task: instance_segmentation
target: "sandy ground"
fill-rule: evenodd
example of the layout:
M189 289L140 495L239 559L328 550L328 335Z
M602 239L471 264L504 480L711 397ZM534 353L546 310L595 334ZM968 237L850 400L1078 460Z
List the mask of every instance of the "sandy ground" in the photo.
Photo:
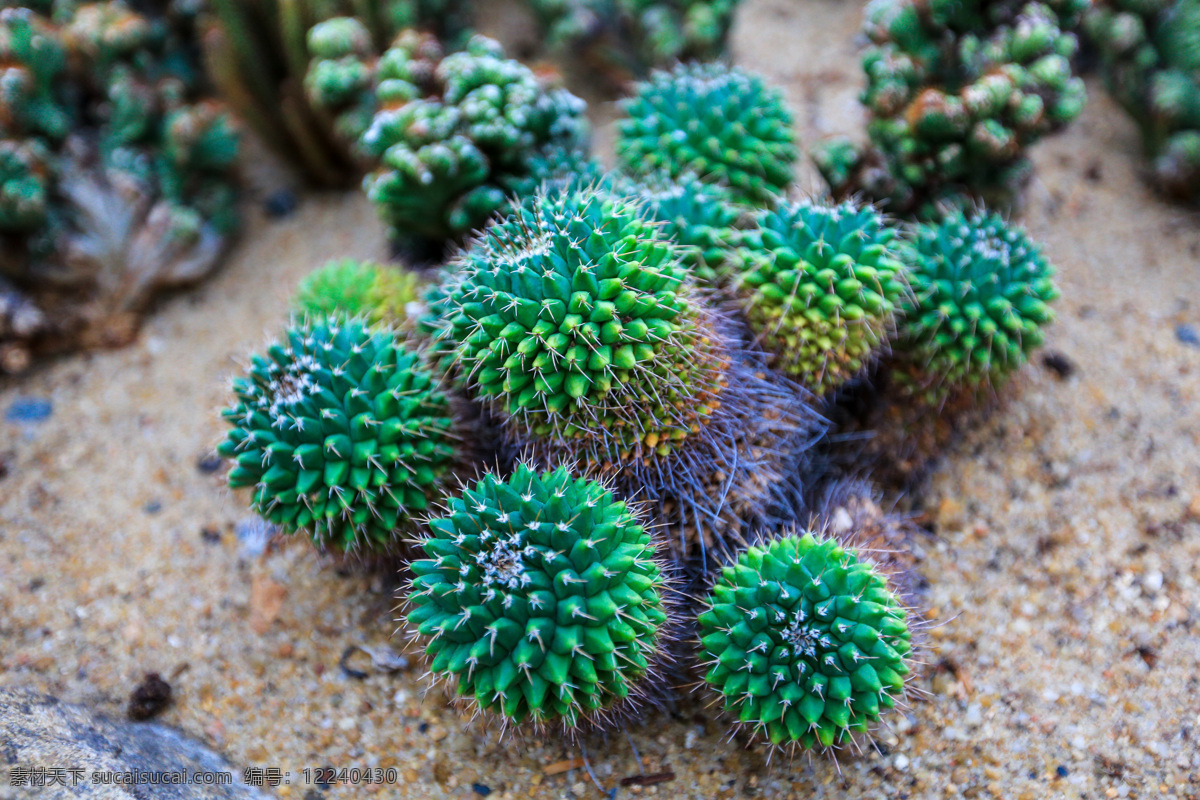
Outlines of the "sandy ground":
M1093 84L1092 103L1070 132L1040 145L1024 220L1059 266L1063 298L1047 345L1076 366L1066 379L1035 363L989 426L971 433L944 462L927 500L936 534L926 545L933 633L924 701L894 718L879 751L840 763L766 760L766 752L722 740L721 728L690 703L577 749L552 738L502 743L422 691L419 668L350 679L337 665L349 644L388 645L393 601L379 580L339 571L303 545L269 550L259 558L233 528L248 516L244 500L197 467L224 432L217 414L241 358L279 328L292 287L308 271L333 256L382 256L386 249L371 210L358 194L309 198L294 217L277 223L257 218L223 272L200 289L165 302L129 349L63 359L0 387L0 411L22 396L52 399L54 415L40 426L0 425L0 685L35 689L121 715L132 687L147 670L172 675L177 699L161 719L221 749L238 765L277 766L292 773L280 797L477 797L488 786L494 798L605 797L582 768L547 774L546 766L586 756L599 784L621 797L1200 797L1200 350L1175 335L1179 323L1200 327L1200 218L1154 199L1137 179L1135 129ZM785 88L805 139L858 126L857 3L834 0L747 0L735 34L734 57ZM399 786L304 786L302 768L396 766ZM650 787L619 786L639 773L674 772L674 778ZM602 123L597 138L606 149L612 132Z

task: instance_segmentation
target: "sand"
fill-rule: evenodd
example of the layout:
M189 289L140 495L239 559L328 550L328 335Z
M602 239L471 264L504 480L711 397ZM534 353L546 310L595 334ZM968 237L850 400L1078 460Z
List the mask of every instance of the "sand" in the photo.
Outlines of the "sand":
M929 697L892 718L878 750L840 762L767 759L767 751L724 740L721 727L695 702L647 715L644 724L572 747L553 736L506 743L423 692L420 665L389 674L365 663L363 680L347 676L337 664L349 645L393 646L393 602L386 582L343 570L299 542L260 554L233 529L250 518L245 499L197 467L224 433L218 415L240 361L281 326L290 292L304 273L333 256L384 256L385 245L372 211L358 194L307 197L295 217L273 223L252 210L247 234L221 273L195 291L166 300L129 349L63 358L0 385L0 412L21 396L50 399L54 414L42 424L0 426L0 686L30 688L121 715L131 690L147 670L170 676L177 698L160 720L216 746L236 764L281 767L292 775L279 797L478 797L604 797L585 770L559 763L585 757L599 785L621 797L1200 797L1200 348L1180 340L1177 325L1200 326L1200 218L1156 199L1138 178L1136 131L1093 81L1091 104L1068 133L1041 143L1023 220L1059 268L1063 297L1046 347L1075 365L1068 378L1033 363L988 424L969 433L943 461L924 500L934 532L923 544L932 630L928 673L917 684ZM860 127L855 43L860 4L835 0L747 0L734 36L733 57L785 88L804 140ZM397 767L396 786L305 786L301 769L321 767ZM653 786L621 786L622 779L643 774L674 774ZM602 122L597 140L608 149L611 127ZM808 169L800 187L818 185Z

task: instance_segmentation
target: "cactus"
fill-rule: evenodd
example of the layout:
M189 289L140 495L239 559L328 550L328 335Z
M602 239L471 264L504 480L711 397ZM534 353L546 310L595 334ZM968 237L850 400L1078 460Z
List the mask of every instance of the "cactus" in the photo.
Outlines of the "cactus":
M862 370L885 339L904 289L903 266L895 257L894 234L874 208L846 203L831 205L809 202L782 202L777 209L760 212L756 227L744 233L736 252L733 281L752 329L774 357L775 365L818 395L831 391Z
M25 139L0 139L0 233L23 233L40 229L46 223L49 210L49 198L53 176L50 154L46 147L37 138Z
M688 293L687 275L671 243L640 215L636 202L596 189L575 193L542 195L492 226L458 264L442 335L456 346L458 361L479 395L489 399L531 435L568 442L589 465L667 455L717 408L727 358L706 328L704 312Z
M739 0L618 0L614 3L597 0L530 0L529 4L542 26L551 49L572 54L583 53L587 61L619 74L642 74L651 67L668 65L680 60L711 59L720 56L724 50L734 11Z
M912 290L894 347L904 366L896 372L897 379L918 390L929 392L932 398L944 398L950 390L987 388L999 383L1026 362L1029 353L1044 342L1043 328L1054 319L1050 304L1060 295L1053 281L1054 269L1022 229L1010 226L997 214L952 212L940 223L920 224L902 253Z
M336 17L317 24L309 31L307 39L311 61L304 79L305 95L318 110L334 116L333 132L340 141L356 143L369 126L376 109L374 85L377 60L369 29L354 17Z
M885 710L892 708L905 694L905 678L910 672L911 634L906 611L882 572L860 554L819 533L793 533L746 549L732 564L723 568L698 619L701 659L707 670L703 680L741 727L776 747L811 749L839 748L849 744L856 734L869 732Z
M669 540L681 559L704 553L728 530L761 522L762 499L771 492L767 476L782 474L785 460L808 443L819 424L802 389L768 374L754 354L742 351L734 325L697 295L677 249L646 216L639 200L601 186L572 192L549 191L520 206L492 225L460 259L432 302L430 316L438 319L433 348L474 396L487 402L500 418L510 444L543 465L564 458L575 459L663 510L663 518L680 533Z
M342 551L380 552L395 547L402 536L412 533L414 518L426 510L457 456L456 433L448 399L419 360L392 336L369 328L361 322L324 319L295 325L263 355L254 355L248 374L234 380L235 405L222 412L231 429L217 451L235 463L228 476L231 488L253 487L253 509L287 533L305 532L318 547Z
M1045 135L1056 132L1078 116L1087 98L1082 80L1072 73L1070 60L1079 46L1072 30L1088 0L1053 0L1049 2L968 2L952 4L928 4L912 0L876 0L868 6L864 30L871 43L863 61L868 83L861 97L868 110L870 146L859 149L840 137L823 144L813 158L837 197L862 192L894 213L932 215L938 202L973 197L995 203L1011 203L1031 172L1026 149Z
M799 158L792 119L778 90L768 87L759 76L736 68L715 64L679 65L669 72L658 71L637 87L635 95L622 103L625 116L618 124L617 154L623 166L633 174L662 172L676 179L690 173L705 181L724 185L738 202L750 205L766 205L785 192L793 177L793 164Z
M1086 13L1084 30L1099 50L1104 78L1110 92L1140 126L1154 184L1167 195L1189 202L1200 202L1200 14L1199 0L1154 0L1146 3L1127 0L1099 0Z
M449 502L444 515L430 520L431 534L421 543L426 557L413 561L407 620L425 644L433 677L452 683L458 697L501 720L506 726L559 724L568 732L599 723L637 698L653 675L666 641L666 583L651 537L634 510L599 483L576 476L565 468L540 473L521 463L507 481L489 473Z
M379 97L381 108L361 141L362 149L381 164L363 184L395 239L441 241L458 239L480 226L508 203L508 183L531 175L531 162L552 146L582 148L588 134L583 102L564 90L548 88L529 68L506 58L497 42L474 36L465 51L442 58L431 40L415 34L402 36L382 58L379 69Z
M370 326L399 327L406 323L410 307L419 300L420 282L416 275L402 268L386 266L367 261L344 259L330 262L306 276L300 284L292 303L293 311L302 316L338 316L364 319Z
M726 275L730 249L739 238L738 228L741 213L730 192L721 185L702 182L692 174L685 174L673 179L661 174L655 174L622 183L618 188L643 201L644 214L662 224L663 233L675 242L682 261L700 283L710 286L720 285Z

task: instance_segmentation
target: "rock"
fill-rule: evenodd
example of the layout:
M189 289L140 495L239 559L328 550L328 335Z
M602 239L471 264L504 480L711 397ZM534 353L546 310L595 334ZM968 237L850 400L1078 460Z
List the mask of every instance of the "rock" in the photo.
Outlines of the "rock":
M156 673L152 672L146 674L143 680L132 692L128 708L128 715L131 720L142 721L150 719L162 712L170 703L172 696L171 686Z
M19 397L14 400L5 413L5 420L12 423L37 424L45 421L52 415L53 407L51 401L42 398L26 397Z
M297 195L291 189L283 188L272 192L264 199L264 210L268 217L274 219L282 219L290 216L297 210L299 203Z
M1060 379L1065 379L1070 377L1076 370L1076 366L1074 362L1061 352L1055 351L1048 351L1043 355L1042 360L1043 364L1055 374Z
M1184 323L1176 325L1175 332L1177 340L1184 344L1196 347L1200 347L1200 335L1194 326Z
M51 696L0 689L0 763L8 773L10 793L4 797L17 799L62 797L119 800L153 797L157 800L269 800L270 796L244 783L241 770L233 767L223 757L171 728L155 723L131 723L109 720L82 706L65 703ZM155 784L124 785L113 782L132 772L213 776L221 785Z

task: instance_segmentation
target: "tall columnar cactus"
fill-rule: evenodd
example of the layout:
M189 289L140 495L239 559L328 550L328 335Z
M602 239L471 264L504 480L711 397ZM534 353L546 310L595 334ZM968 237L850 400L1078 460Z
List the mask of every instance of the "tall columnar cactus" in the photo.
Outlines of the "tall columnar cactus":
M413 561L407 618L431 658L430 673L452 684L458 697L500 719L506 726L558 724L568 731L600 722L638 697L652 676L665 646L667 620L666 583L651 537L634 510L599 483L575 476L566 467L542 473L520 464L507 481L489 473L449 502L444 515L430 520L431 533L422 544L425 558Z
M236 462L228 475L231 488L253 487L253 509L288 533L304 532L318 547L342 551L385 551L413 533L413 520L424 513L458 454L455 426L447 397L421 362L389 333L369 329L362 322L324 319L294 326L263 355L253 355L248 374L234 380L235 405L222 413L231 428L217 452Z
M890 587L886 576L856 552L821 534L798 533L750 547L720 573L698 621L701 658L707 669L704 680L739 726L775 746L808 749L837 748L849 744L856 734L869 732L905 693L905 677L910 673L911 633L905 608Z
M465 51L442 58L435 41L417 34L406 34L383 56L378 72L380 109L361 141L362 149L381 164L364 182L369 196L395 238L440 241L462 238L508 204L511 183L526 180L532 173L532 163L550 147L582 148L588 135L583 102L563 89L548 88L529 68L505 57L498 43L483 37L473 37Z
M1098 0L1085 15L1085 31L1100 52L1103 72L1108 89L1140 126L1146 153L1150 157L1154 183L1168 195L1200 203L1200 0Z
M905 289L902 264L895 257L895 233L874 208L847 203L832 205L809 202L782 202L777 209L760 212L756 227L742 234L742 244L736 249L732 278L746 314L757 336L774 356L775 365L818 395L835 389L863 368L885 339Z
M699 428L718 406L728 358L714 338L702 308L689 293L688 275L673 246L641 213L637 202L597 189L544 195L491 226L457 265L457 275L450 286L442 336L455 346L460 367L480 396L487 398L530 435L557 441L592 465L664 456Z
M617 152L622 165L633 174L662 172L676 179L690 173L707 182L723 184L740 203L764 206L786 191L793 178L793 164L799 158L792 118L779 91L766 85L759 76L732 67L716 64L685 64L668 71L655 71L622 106L626 115L618 124Z
M317 316L340 316L346 318L362 319L372 326L398 327L407 322L410 307L420 299L420 282L416 275L400 267L388 266L366 261L344 259L330 262L306 276L301 282L292 303L293 310L300 315Z
M1045 326L1054 319L1049 305L1060 295L1053 281L1054 270L1035 243L1019 228L1011 227L997 214L974 213L952 212L940 223L919 225L903 253L912 290L899 330L895 349L903 365L897 377L939 398L950 390L985 388L1000 382L1025 363L1029 353L1043 343Z
M578 55L582 51L588 60L621 73L642 73L651 67L668 65L678 60L711 59L722 55L738 0L587 0L530 0L529 5L545 29L547 41L552 48Z
M816 164L839 197L861 190L872 199L886 202L891 213L932 213L934 203L963 195L1001 203L1012 199L1029 174L1028 147L1047 134L1055 132L1078 116L1087 98L1082 80L1073 74L1070 61L1079 46L1072 29L1089 0L926 3L915 0L875 0L868 7L864 30L871 43L863 60L868 84L861 97L869 113L870 146L862 150L839 138L826 143L815 156Z

